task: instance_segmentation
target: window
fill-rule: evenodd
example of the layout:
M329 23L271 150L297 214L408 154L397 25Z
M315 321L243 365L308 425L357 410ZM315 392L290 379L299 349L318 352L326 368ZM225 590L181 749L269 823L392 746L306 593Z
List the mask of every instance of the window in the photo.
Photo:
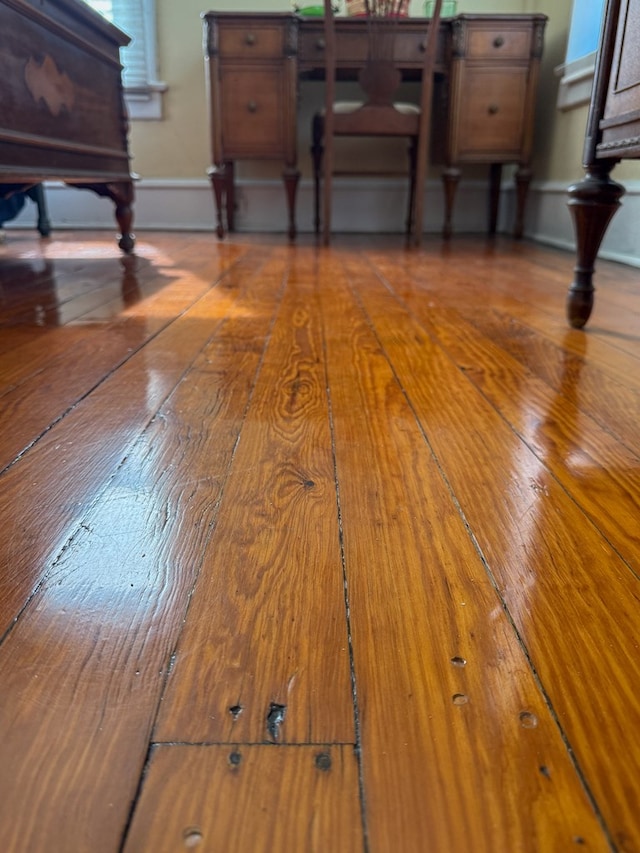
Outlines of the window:
M157 79L155 11L155 0L86 0L89 5L125 32L132 38L132 43L121 51L121 57L124 68L123 79L127 104L131 119L158 119L162 117L161 93L167 89L166 85Z
M565 63L555 71L561 78L558 99L558 107L563 110L589 102L590 98L604 4L604 0L574 0Z

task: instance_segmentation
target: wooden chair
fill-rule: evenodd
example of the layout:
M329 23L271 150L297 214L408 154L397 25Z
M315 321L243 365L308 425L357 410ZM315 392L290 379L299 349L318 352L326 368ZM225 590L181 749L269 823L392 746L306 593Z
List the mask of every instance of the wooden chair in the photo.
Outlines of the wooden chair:
M357 78L363 93L362 99L355 102L335 102L335 91L337 55L334 13L331 0L324 0L325 57L326 77L324 110L313 117L312 134L312 153L315 191L314 214L316 234L320 232L320 180L322 175L322 228L324 244L328 244L331 230L332 179L334 174L334 138L338 136L363 137L405 137L409 139L409 171L410 185L407 233L414 244L419 244L422 232L425 178L426 174L433 88L433 78L442 0L436 0L433 16L429 22L425 38L420 105L399 103L393 99L401 80L400 71L394 66L394 45L400 13L406 4L403 0L364 0L364 15L367 20L368 56Z

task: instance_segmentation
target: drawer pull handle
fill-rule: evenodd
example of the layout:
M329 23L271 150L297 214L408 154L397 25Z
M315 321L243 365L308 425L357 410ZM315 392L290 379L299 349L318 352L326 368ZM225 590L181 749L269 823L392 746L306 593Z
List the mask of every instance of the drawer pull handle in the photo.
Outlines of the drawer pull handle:
M318 38L315 43L316 49L320 51L324 50L326 46L325 39L323 38Z
M245 42L248 46L252 46L256 43L256 38L254 34L252 33L248 33L245 38Z
M500 36L498 36L493 40L493 45L495 48L499 48L503 46L504 44L504 37Z
M491 104L488 108L488 112L490 115L494 115L498 113L499 111L499 106L495 104Z
M248 112L252 113L256 113L258 108L257 103L253 101L249 101L247 105L247 108Z

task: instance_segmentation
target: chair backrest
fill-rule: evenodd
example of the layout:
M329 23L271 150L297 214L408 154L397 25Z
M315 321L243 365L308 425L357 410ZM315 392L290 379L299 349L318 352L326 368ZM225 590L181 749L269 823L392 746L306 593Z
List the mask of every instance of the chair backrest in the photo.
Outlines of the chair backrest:
M401 81L401 75L395 64L395 45L399 22L407 15L409 0L351 0L357 9L356 16L366 19L367 47L366 59L359 73L358 80L363 91L365 103L379 105L392 105L394 95ZM335 84L337 57L337 49L333 0L324 0L326 99L327 107L335 101ZM436 0L433 14L429 22L424 46L423 81L431 78L433 74L442 0Z

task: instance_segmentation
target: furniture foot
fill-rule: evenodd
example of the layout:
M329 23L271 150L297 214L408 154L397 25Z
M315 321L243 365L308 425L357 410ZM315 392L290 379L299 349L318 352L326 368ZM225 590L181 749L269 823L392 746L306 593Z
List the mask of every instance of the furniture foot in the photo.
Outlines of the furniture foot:
M37 206L37 229L42 237L49 237L51 232L51 226L48 214L43 185L39 183L27 190L26 193Z
M119 227L120 235L118 242L119 248L124 252L128 254L132 252L135 246L135 236L132 232L134 191L133 181L123 181L105 184L77 183L71 185L91 190L101 197L111 198L115 205L115 217Z
M449 166L443 171L442 178L444 187L445 215L442 235L444 239L449 239L452 234L452 217L456 194L461 172L459 168Z
M516 171L515 177L516 191L516 217L513 235L515 239L521 239L524 231L524 216L528 192L532 176L531 170L527 167L520 165Z
M609 174L616 161L604 160L588 167L583 180L568 188L569 199L568 204L574 225L577 247L577 263L574 269L574 279L569 288L567 302L567 315L570 325L576 328L582 328L588 320L592 310L594 298L594 289L592 281L597 254L609 223L620 205L620 200L625 191L623 186L612 180Z
M288 236L292 241L296 236L296 196L297 188L300 176L300 172L293 167L287 167L283 174L283 180L285 185L287 201L289 224Z

